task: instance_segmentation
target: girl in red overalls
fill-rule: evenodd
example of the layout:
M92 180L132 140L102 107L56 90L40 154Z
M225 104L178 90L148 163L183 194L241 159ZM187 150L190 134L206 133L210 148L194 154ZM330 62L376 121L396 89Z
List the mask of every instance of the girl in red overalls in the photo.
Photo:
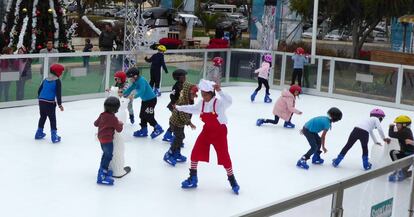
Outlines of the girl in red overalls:
M176 110L192 114L202 113L200 114L201 120L205 123L201 132L197 139L191 154L191 160L190 177L186 180L182 182L182 188L196 188L198 180L197 177L197 166L199 161L209 162L209 155L210 145L212 144L217 154L218 164L223 166L226 170L233 192L237 194L240 188L235 179L232 168L232 163L228 152L227 135L227 118L224 111L232 104L232 98L221 90L220 86L211 81L202 79L199 84L199 89L201 90L202 100L194 105L176 106ZM215 96L215 90L221 98L217 99Z

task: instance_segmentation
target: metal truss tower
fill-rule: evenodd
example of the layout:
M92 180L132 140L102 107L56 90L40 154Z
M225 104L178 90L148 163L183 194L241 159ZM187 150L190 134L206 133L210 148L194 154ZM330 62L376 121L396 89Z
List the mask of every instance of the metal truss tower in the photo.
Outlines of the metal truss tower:
M142 33L142 28L140 27L141 19L142 4L142 0L126 0L125 5L125 11L124 42L124 51L137 51L141 48L143 36ZM133 55L125 55L123 63L125 69L136 65L136 57Z

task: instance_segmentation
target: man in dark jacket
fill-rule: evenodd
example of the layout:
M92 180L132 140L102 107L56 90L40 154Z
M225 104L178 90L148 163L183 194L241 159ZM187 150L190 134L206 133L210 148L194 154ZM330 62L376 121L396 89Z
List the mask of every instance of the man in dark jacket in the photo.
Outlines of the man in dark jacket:
M99 45L100 51L112 51L113 49L113 45L116 39L116 34L112 31L112 27L111 24L107 23L105 25L105 30L101 32L100 36L99 37ZM104 66L105 64L105 56L102 56L101 59L101 65Z

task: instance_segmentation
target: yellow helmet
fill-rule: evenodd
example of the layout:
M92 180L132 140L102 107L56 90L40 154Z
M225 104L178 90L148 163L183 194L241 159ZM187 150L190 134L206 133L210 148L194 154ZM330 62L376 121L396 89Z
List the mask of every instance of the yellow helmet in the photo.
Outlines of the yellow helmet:
M407 126L411 124L411 120L410 117L409 117L405 115L401 115L397 117L394 121L396 123L403 124L403 126Z
M166 52L167 48L163 45L159 45L157 48L158 50L162 52Z

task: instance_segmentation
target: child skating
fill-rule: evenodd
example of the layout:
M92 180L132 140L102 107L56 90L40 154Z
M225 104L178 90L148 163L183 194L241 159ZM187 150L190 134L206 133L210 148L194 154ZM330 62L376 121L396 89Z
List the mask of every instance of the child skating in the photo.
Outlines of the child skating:
M363 169L367 170L371 169L372 165L368 159L368 150L369 134L376 145L382 145L377 140L373 132L374 129L377 129L380 135L382 140L388 144L390 143L390 139L385 137L384 133L381 127L381 123L386 114L379 108L371 110L369 118L359 123L353 130L350 135L346 144L341 151L337 158L333 159L332 164L336 168L344 158L347 152L350 150L358 139L361 143L362 151L363 151L362 155Z
M330 128L331 130L331 124L336 122L342 119L342 113L337 107L332 107L327 112L328 116L321 116L313 118L307 122L301 131L301 133L305 136L309 143L311 147L308 152L304 155L298 160L296 166L305 169L309 169L309 165L306 162L313 154L312 161L313 164L323 164L324 160L320 157L321 151L321 147L325 154L327 150L325 146L325 138L327 133ZM322 132L321 138L318 133Z
M295 54L291 57L294 63L293 69L294 68L292 75L291 85L293 85L296 83L296 79L297 77L298 81L299 86L302 86L302 76L304 68L304 65L309 62L308 61L307 57L305 56L305 52L303 48L299 47L296 50Z
M36 140L43 139L46 135L43 131L45 123L47 118L49 118L50 125L51 131L51 140L53 143L57 143L61 141L61 137L57 135L56 112L56 104L62 112L64 110L61 99L62 93L61 95L62 84L59 78L64 72L64 66L59 64L54 64L50 66L50 72L47 78L43 80L38 90L38 97L39 103L40 117L38 123L38 128L35 137Z
M113 172L109 169L109 165L113 157L114 143L113 143L115 131L120 133L123 129L123 123L119 121L115 115L117 113L120 106L120 100L116 97L108 97L104 103L104 112L99 115L98 119L94 122L94 126L98 128L98 138L103 152L98 172L97 181L98 184L113 185L114 181L112 178Z
M157 96L161 96L161 93L159 89L160 88L161 74L161 67L163 68L165 73L169 73L165 63L164 57L164 53L168 49L163 45L158 45L157 48L158 52L150 57L150 58L145 57L145 61L151 63L150 74L150 80L149 84L152 89Z
M114 75L114 81L115 79L114 87L120 88L118 89L123 92L124 90L128 89L127 81L127 77L125 72L123 71L117 71ZM133 108L133 99L129 99L127 109L128 107L129 117L131 124L134 124L135 120Z
M181 148L183 144L183 141L185 137L184 128L185 126L189 126L193 129L197 128L191 121L191 114L186 113L178 111L179 110L174 110L171 116L169 121L170 125L170 129L173 131L174 137L171 143L170 149L165 153L163 160L174 167L176 163L186 162L187 158L181 154ZM176 104L176 105L180 106L185 105L190 105L194 104L194 99L197 95L198 90L197 86L188 82L184 82L183 85L180 96Z
M263 61L260 68L255 70L254 73L258 73L258 86L255 90L251 96L251 101L253 102L259 90L260 91L262 87L263 84L265 86L266 90L264 101L266 103L271 103L272 101L272 99L268 96L270 96L268 79L269 79L269 75L271 67L272 60L272 56L269 54L267 54L263 56Z
M131 84L129 88L123 92L125 97L129 97L131 99L140 97L142 100L140 114L141 124L140 122L141 129L137 131L132 134L136 137L147 137L148 133L147 124L149 123L154 129L150 136L151 136L152 140L164 132L162 128L155 119L155 107L157 103L157 98L148 83L144 77L140 76L140 73L138 69L134 67L127 70L127 77L130 78ZM135 95L130 93L135 89Z
M196 188L198 183L197 172L198 161L209 162L209 157L210 145L212 144L217 154L218 164L223 166L227 173L228 179L234 193L238 194L240 188L233 174L232 164L228 150L227 135L227 118L225 112L228 107L232 104L232 98L221 90L220 86L210 81L202 79L199 84L199 89L201 90L202 100L194 105L180 106L176 106L176 110L191 114L200 114L201 120L205 123L202 130L196 141L191 154L191 161L190 174L189 178L182 182L182 188ZM216 91L221 98L215 98Z
M392 138L398 139L400 150L391 150L390 153L391 160L394 161L410 156L414 154L414 149L413 136L412 132L410 128L411 122L411 118L405 115L402 115L397 117L394 121L395 124L391 124L389 128L389 136ZM412 176L412 171L409 171L410 165L393 173L389 176L389 182L397 182L402 181Z
M300 115L303 113L295 108L295 103L296 97L298 97L301 92L301 87L297 85L293 85L288 89L290 90L286 90L282 91L281 95L277 101L276 102L273 109L273 113L275 117L274 119L258 119L256 123L257 126L260 126L265 123L278 124L280 118L284 119L285 120L284 125L285 128L293 128L296 126L290 122L293 115L293 113Z
M178 69L174 71L172 75L174 80L176 81L172 88L172 91L170 95L170 101L167 107L172 113L174 109L174 106L179 98L180 96L181 89L183 88L183 84L186 80L186 76L187 72L186 71L181 69ZM171 129L171 127L169 127L163 137L163 141L172 142L173 138L173 133Z

